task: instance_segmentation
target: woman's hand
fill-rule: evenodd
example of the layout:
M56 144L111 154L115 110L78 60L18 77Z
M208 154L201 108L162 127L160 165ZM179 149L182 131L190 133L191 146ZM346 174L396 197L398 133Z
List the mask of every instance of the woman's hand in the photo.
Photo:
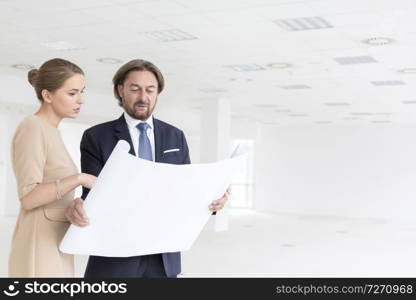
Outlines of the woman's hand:
M89 220L83 207L83 200L80 198L75 198L70 205L66 210L65 215L69 222L74 225L81 227L85 227L85 226L89 225Z
M91 189L93 185L94 185L97 178L98 177L88 174L84 173L80 173L79 176L79 180L81 185L86 188Z

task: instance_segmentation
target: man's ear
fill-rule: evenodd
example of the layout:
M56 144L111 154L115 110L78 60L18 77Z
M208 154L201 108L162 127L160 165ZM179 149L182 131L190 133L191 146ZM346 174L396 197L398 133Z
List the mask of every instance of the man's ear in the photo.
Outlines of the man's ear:
M123 92L123 86L122 84L118 84L117 87L118 93L121 98L122 98L124 97Z
M52 102L52 98L50 92L48 90L44 89L41 92L42 98L46 103L50 103Z

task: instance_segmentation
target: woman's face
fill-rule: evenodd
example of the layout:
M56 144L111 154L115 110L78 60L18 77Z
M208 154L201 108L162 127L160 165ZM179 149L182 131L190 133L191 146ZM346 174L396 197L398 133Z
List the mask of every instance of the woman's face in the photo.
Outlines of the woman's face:
M85 77L80 74L75 74L67 79L61 87L53 92L49 92L47 97L47 101L52 107L57 116L61 118L76 118L80 111L81 106L83 103L82 93L84 92L85 86Z

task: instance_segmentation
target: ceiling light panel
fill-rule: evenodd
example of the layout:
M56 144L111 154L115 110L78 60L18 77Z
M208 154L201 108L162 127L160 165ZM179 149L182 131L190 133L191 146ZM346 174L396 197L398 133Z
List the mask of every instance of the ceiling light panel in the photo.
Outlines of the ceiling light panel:
M223 88L208 88L204 89L200 89L201 92L208 93L222 93L227 92L227 90Z
M374 123L391 123L391 121L387 120L374 120L370 122Z
M98 58L97 61L102 63L109 64L118 64L123 62L122 60L115 58L111 58L108 57L104 58Z
M373 37L366 39L362 41L363 43L374 46L380 46L390 44L394 42L394 39L386 37Z
M238 72L257 71L266 70L266 68L260 65L256 64L239 64L235 65L228 65L224 67L229 68L233 70L234 71Z
M399 73L408 74L416 74L416 68L406 68L398 70Z
M373 84L375 86L394 86L403 85L407 84L403 81L397 80L387 80L383 81L372 81L371 84Z
M292 68L293 66L292 64L288 63L269 63L268 62L267 67L274 69L283 69Z
M368 112L367 112L352 112L351 115L356 116L371 116L375 114Z
M253 106L257 107L255 108L275 108L278 106L274 104L257 104Z
M294 117L307 117L310 115L306 114L302 114L301 113L297 114L290 114L287 116Z
M295 85L290 85L280 86L280 88L290 90L297 90L310 89L312 88L307 85L303 84L293 84Z
M16 69L23 70L30 70L35 68L35 66L27 64L14 64L12 65L11 66L11 67Z
M342 65L362 64L369 63L375 63L377 62L373 57L369 56L353 56L349 57L342 57L334 58L334 62L335 61Z
M317 16L315 17L298 18L288 19L280 19L272 21L283 29L287 31L295 31L312 30L332 28L334 27L327 21L321 17Z
M327 102L329 103L324 103L325 105L330 106L348 106L352 105L350 103L342 102Z
M85 47L81 47L65 41L51 41L47 42L44 42L40 44L48 48L56 50L68 50L66 51L73 50L78 50L85 49Z
M169 30L151 31L143 33L148 38L162 42L173 42L178 41L193 40L197 39L197 37L190 34L179 29L171 29Z

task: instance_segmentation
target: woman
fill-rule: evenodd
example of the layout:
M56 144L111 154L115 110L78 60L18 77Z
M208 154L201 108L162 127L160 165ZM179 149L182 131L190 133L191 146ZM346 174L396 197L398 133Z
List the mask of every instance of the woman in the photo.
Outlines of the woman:
M85 84L84 72L73 63L62 59L53 59L44 63L40 68L29 71L28 80L35 90L37 97L41 103L40 109L33 115L26 117L17 128L12 144L12 162L18 186L18 191L21 207L14 233L9 261L9 277L74 277L74 267L73 256L59 251L58 246L69 225L64 212L74 199L74 189L81 185L90 188L94 184L96 177L88 174L78 173L77 169L65 147L57 127L63 118L75 118L78 114L83 101L82 96Z

